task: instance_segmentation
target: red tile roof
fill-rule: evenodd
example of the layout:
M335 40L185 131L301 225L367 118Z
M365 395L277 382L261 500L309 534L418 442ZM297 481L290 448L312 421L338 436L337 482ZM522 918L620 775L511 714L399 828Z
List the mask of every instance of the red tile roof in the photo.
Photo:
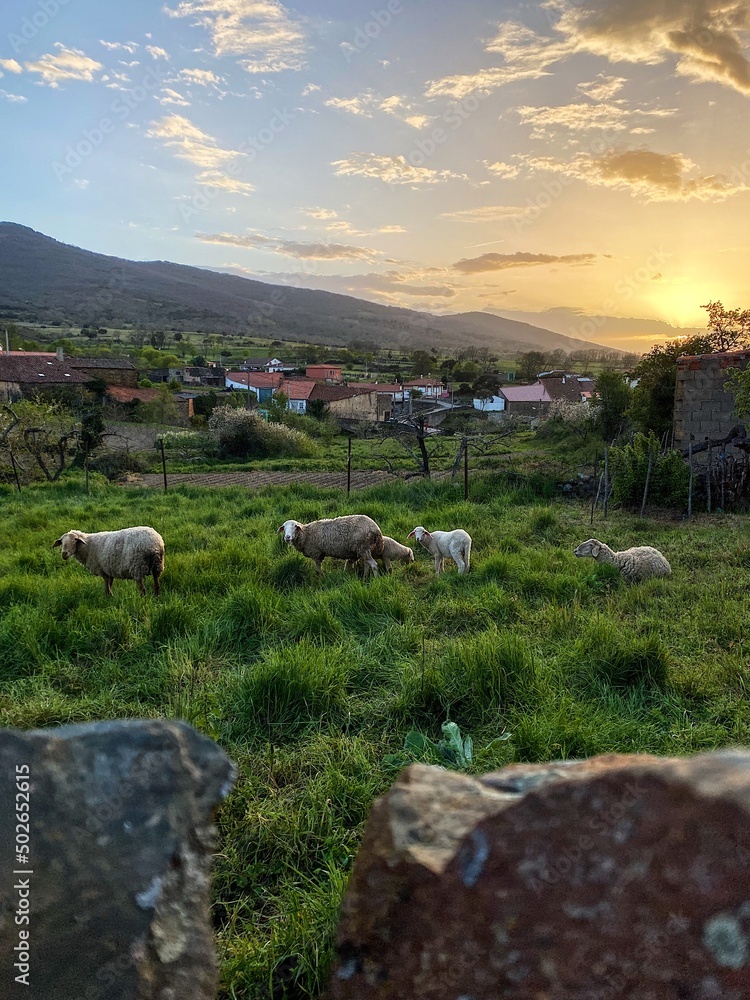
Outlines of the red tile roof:
M116 401L122 403L126 403L134 401L150 402L158 398L160 394L158 389L150 388L133 388L118 386L110 386L107 391L107 395Z
M283 393L291 400L308 400L317 383L313 380L298 379L294 380L284 379L279 387L279 391Z
M369 387L362 387L354 385L344 386L339 386L316 383L309 397L312 400L323 400L327 402L331 402L371 393L373 389Z
M280 385L284 376L280 373L248 372L236 371L227 371L226 378L233 382L240 383L251 388L266 388L277 389Z

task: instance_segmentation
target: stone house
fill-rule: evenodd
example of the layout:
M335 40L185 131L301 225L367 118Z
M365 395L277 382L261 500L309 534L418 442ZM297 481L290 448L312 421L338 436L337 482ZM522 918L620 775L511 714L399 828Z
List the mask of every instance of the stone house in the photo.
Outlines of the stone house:
M305 373L306 377L310 379L331 382L340 382L342 379L342 369L340 366L330 365L307 365Z
M0 357L0 401L12 402L31 395L41 389L52 386L56 387L72 385L84 386L90 379L89 375L76 369L66 360L61 360L53 353L11 352L1 352Z
M350 420L361 420L375 422L379 420L378 393L371 389L354 386L338 386L316 383L309 396L309 400L323 400L327 405L328 412L336 418Z
M120 386L112 386L107 390L106 397L116 417L125 420L132 419L139 403L151 403L160 398L160 390L153 388L132 388ZM194 414L193 395L184 393L175 393L173 397L177 407L177 426L190 427L190 420Z

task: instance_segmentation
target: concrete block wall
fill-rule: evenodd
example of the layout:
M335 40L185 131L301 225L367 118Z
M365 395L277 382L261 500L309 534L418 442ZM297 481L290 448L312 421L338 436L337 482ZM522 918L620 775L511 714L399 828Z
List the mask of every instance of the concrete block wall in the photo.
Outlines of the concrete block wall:
M740 421L734 415L734 395L724 389L731 368L744 370L750 362L750 351L738 351L694 356L686 356L678 360L675 393L674 424L674 446L678 449L687 449L691 440L696 444L706 440L723 438Z

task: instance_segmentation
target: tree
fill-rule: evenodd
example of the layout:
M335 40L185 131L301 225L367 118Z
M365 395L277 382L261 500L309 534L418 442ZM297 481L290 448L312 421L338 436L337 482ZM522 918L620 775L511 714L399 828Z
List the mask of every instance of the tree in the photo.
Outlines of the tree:
M610 370L604 370L599 376L596 382L596 394L591 405L595 408L596 418L598 428L606 442L612 442L620 435L624 426L626 412L631 401L632 391L629 384L621 373Z
M709 334L700 334L693 337L671 341L654 346L633 369L633 376L637 383L634 389L628 415L638 430L646 434L652 431L659 437L672 428L673 420L677 359L683 355L713 353L714 343Z
M430 374L433 363L433 359L429 352L422 350L417 350L412 353L411 357L412 371L412 375L417 378Z
M39 400L23 400L12 405L4 404L0 410L0 452L10 465L10 451L23 472L29 467L36 467L49 482L57 481L64 470L72 463L76 453L82 426L73 413L59 402Z
M319 421L323 421L325 418L328 411L328 404L325 400L319 399L308 400L306 408L306 411L308 415Z
M482 400L491 399L498 393L500 385L500 380L496 375L489 373L485 373L477 377L472 386L473 398Z
M518 357L517 361L516 378L529 381L537 378L538 373L544 370L546 358L545 354L539 351L531 351L522 353Z
M737 309L729 310L724 308L720 300L700 306L708 312L708 321L707 326L714 346L713 351L728 351L746 346L750 337L750 309L741 310Z

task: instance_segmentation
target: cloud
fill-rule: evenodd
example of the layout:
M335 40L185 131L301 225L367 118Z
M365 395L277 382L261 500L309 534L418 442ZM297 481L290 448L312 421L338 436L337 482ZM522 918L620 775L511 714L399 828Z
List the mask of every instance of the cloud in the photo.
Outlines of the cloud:
M490 174L501 179L514 179L519 175L520 169L518 165L508 163L501 161L491 162L484 159L483 164Z
M559 14L552 38L545 38L524 25L510 21L499 24L497 35L486 43L485 51L500 55L504 64L468 74L450 76L431 82L427 90L427 97L448 96L459 99L475 91L491 91L510 83L525 79L536 79L548 75L550 67L576 53L592 53L613 61L654 65L675 59L677 72L693 80L719 82L744 94L750 94L750 62L744 53L746 43L745 34L750 28L750 6L742 0L573 0L547 0L543 6L553 15ZM605 83L590 96L606 99L611 96Z
M192 69L182 69L179 73L179 78L190 83L205 86L215 85L221 82L221 78L217 76L210 70Z
M432 120L431 116L413 113L414 107L404 97L396 95L386 98L382 98L371 91L367 91L359 95L351 98L331 98L325 101L325 106L332 107L359 116L372 118L377 110L394 116L415 128L421 129Z
M559 106L521 106L515 109L523 124L529 124L533 127L532 138L540 138L548 136L552 128L559 127L574 131L582 131L591 129L611 131L635 131L632 127L633 118L641 117L662 118L668 117L676 113L676 109L661 109L627 108L621 103L609 103L604 102L595 104L585 103L571 104Z
M119 42L109 42L104 40L100 40L100 44L109 50L123 50L131 54L135 53L139 47L138 42L131 41L123 43Z
M338 217L338 213L334 210L318 207L313 207L311 208L306 208L302 209L303 213L315 219L324 220L335 219Z
M475 258L463 259L453 264L453 268L467 274L491 271L505 270L519 267L526 268L535 266L560 264L579 265L591 265L598 255L590 253L559 256L544 254L536 254L521 252L510 254L487 253Z
M14 59L0 59L0 67L7 72L18 74L23 72L22 66Z
M188 161L201 169L196 178L199 183L237 193L247 194L254 190L253 185L239 180L232 174L225 173L227 166L246 154L239 151L220 147L216 139L202 131L181 114L173 113L152 124L152 128L145 134L150 138L162 140L168 148L175 150L176 157Z
M561 163L548 158L528 158L527 165L534 170L550 170L590 184L628 192L649 202L697 200L707 202L722 201L733 195L750 189L744 181L737 183L720 174L700 175L698 168L691 160L679 153L665 154L642 148L627 150L614 150L599 158L581 153L572 162Z
M102 64L88 57L80 50L68 49L61 43L55 43L56 53L49 53L44 55L36 62L26 62L25 67L28 71L41 74L42 82L53 88L58 88L60 80L78 80L88 82L93 82L95 73L103 69Z
M509 218L515 218L523 215L526 209L518 206L495 205L493 206L479 206L474 208L441 213L440 217L459 222L474 222L478 223L491 222L500 222Z
M173 17L191 17L211 34L216 56L248 56L240 63L249 73L268 73L286 70L299 70L303 68L306 48L306 34L301 22L294 19L278 0L183 0L175 9L165 8L166 13Z
M166 50L158 46L150 45L146 45L146 51L155 59L162 58L166 60L170 60L170 57Z
M401 234L409 231L400 225L387 225L379 228L376 232L383 234Z
M4 90L0 90L0 98L9 102L10 103L27 103L28 100L25 96L8 93L8 92Z
M381 155L370 153L357 152L347 159L332 161L337 176L358 176L377 179L389 184L431 185L451 179L466 179L465 175L456 174L448 170L435 170L424 167L411 166L403 155Z
M581 83L577 85L577 89L592 99L600 101L610 100L620 91L627 81L625 78L608 76L604 73L600 73L595 80Z
M89 188L90 182L88 179L74 179L73 184L81 190L85 190Z
M272 252L299 259L316 260L375 260L378 256L377 252L367 248L335 243L307 242L288 240L277 237L268 237L260 234L238 235L226 233L196 235L202 242L229 245Z
M159 103L163 105L184 106L190 106L190 102L188 101L181 95L172 89L167 87L164 87L157 99Z

